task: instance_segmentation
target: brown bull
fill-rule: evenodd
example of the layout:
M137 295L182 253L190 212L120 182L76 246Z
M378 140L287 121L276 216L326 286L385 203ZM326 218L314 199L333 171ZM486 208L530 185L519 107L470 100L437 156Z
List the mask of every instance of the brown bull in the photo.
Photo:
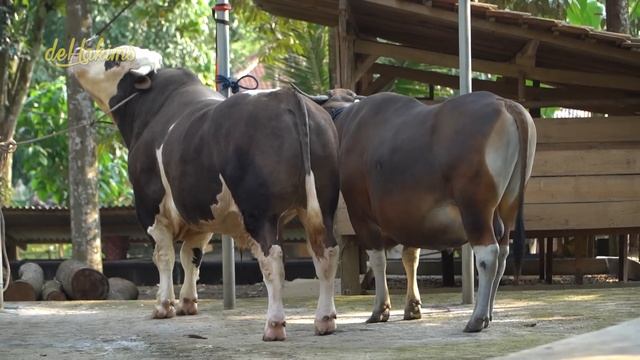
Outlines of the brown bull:
M522 206L524 189L531 172L536 143L536 132L533 120L521 105L487 92L478 92L458 97L434 106L427 106L412 98L390 93L379 93L355 103L356 97L350 90L337 89L330 92L330 97L312 97L334 117L340 138L339 165L341 188L358 241L367 249L375 278L376 294L373 312L368 322L386 321L389 317L390 303L385 274L386 266L385 249L398 244L404 245L402 257L408 280L405 319L420 318L420 297L417 286L416 273L420 248L442 249L460 246L468 242L472 245L479 275L478 295L474 311L466 327L465 332L478 332L489 325L496 291L505 268L510 231Z

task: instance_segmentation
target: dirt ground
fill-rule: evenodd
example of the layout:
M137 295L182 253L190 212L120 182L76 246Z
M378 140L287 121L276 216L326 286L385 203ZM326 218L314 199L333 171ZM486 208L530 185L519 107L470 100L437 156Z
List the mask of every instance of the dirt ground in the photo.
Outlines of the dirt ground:
M316 301L313 296L285 298L288 338L285 342L263 343L261 337L266 309L266 297L238 298L236 310L223 310L221 300L200 300L200 315L153 321L150 317L154 301L150 300L126 301L8 303L4 312L0 312L0 359L243 359L248 358L269 359L284 358L288 359L333 358L357 359L488 358L503 355L605 327L640 316L640 286L593 289L503 291L498 294L497 307L491 327L478 334L465 334L462 330L472 310L472 305L460 305L460 291L444 293L424 292L423 297L423 319L415 321L402 321L403 295L392 296L393 311L389 323L365 324L373 301L372 296L337 296L336 303L338 314L338 330L336 334L322 337L313 335L313 317ZM607 344L592 344L599 347Z

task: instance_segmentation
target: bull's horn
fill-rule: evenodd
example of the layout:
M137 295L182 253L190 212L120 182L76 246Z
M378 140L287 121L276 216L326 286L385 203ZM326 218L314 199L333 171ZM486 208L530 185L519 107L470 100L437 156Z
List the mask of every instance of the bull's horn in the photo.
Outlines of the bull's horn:
M145 76L152 72L153 71L153 67L150 65L143 65L138 68L134 69L130 69L130 72L140 76Z

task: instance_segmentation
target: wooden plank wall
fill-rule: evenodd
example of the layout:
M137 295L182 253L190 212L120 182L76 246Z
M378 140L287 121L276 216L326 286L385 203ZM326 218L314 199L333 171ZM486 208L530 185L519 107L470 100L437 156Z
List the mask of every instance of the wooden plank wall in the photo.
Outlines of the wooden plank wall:
M525 200L525 222L528 231L541 231L640 228L640 117L593 117L595 118L536 119L538 142L532 177L527 188ZM354 234L349 222L345 204L340 200L337 216L337 229L340 234Z

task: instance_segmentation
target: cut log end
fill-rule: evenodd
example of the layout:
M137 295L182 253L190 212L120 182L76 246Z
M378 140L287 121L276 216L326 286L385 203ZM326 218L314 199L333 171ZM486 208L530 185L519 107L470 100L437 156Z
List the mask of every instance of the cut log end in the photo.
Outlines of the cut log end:
M54 280L49 280L43 285L42 294L42 299L46 301L64 301L68 299L62 289L62 285L58 281Z
M107 278L101 273L91 268L86 264L80 261L74 260L67 260L60 264L56 273L56 279L61 283L65 293L70 299L79 300L105 300L109 291L109 284Z
M109 291L109 284L106 277L96 270L89 268L82 269L79 269L73 276L71 283L73 291L73 298L79 300L101 300L106 299Z
M20 280L16 280L18 281L11 282L9 286L5 292L4 290L4 301L37 301L37 294L36 290L28 283Z

